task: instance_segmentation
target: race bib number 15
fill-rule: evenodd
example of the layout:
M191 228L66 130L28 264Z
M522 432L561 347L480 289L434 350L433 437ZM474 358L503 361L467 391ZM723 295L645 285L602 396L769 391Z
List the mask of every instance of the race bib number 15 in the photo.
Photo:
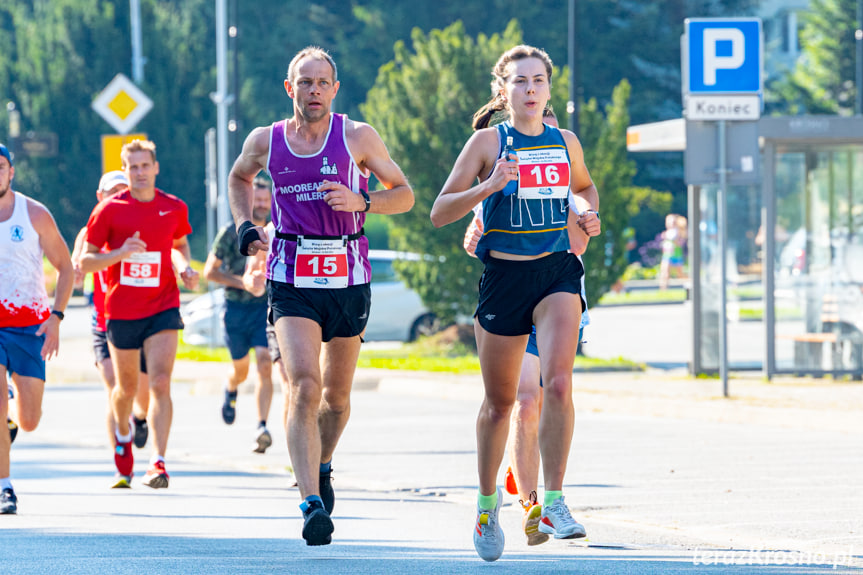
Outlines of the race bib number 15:
M341 239L335 240L316 240L302 239L298 242L294 270L294 286L300 288L343 288L348 286L348 272L347 249L345 242Z
M127 259L121 261L121 267L120 284L123 285L137 287L158 287L160 282L161 262L161 253L152 251L134 254Z

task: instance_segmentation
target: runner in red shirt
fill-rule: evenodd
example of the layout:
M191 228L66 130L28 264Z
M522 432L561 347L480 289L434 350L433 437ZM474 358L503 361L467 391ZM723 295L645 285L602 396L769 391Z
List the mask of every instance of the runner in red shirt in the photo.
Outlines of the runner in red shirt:
M81 266L83 272L94 272L107 268L108 288L105 300L106 327L110 354L115 367L117 383L112 393L112 406L117 424L115 458L118 475L117 487L129 487L133 473L132 434L129 423L139 375L139 349L143 349L149 377L152 403L150 413L155 449L143 484L153 488L166 488L169 480L164 460L172 417L170 382L178 341L178 332L183 326L179 310L179 294L174 269L182 270L180 277L188 289L195 289L199 275L188 265L191 260L187 236L191 231L186 203L155 188L155 179L159 172L154 143L137 139L123 146L121 157L130 188L101 203L94 209L87 226L87 243Z
M92 294L92 305L91 328L96 366L108 392L107 428L110 442L114 445L116 433L116 427L110 397L116 381L113 363L109 354L106 331L105 306L105 297L107 289L107 269L92 274L93 289ZM146 367L142 353L141 372L133 408L134 442L136 447L141 448L145 446L148 436L147 414L149 403L149 383L146 373ZM110 171L102 175L96 195L99 202L128 189L128 179L123 171ZM80 270L80 260L84 253L87 235L86 225L79 232L76 238L72 255L72 261L75 271L76 287L81 287L85 275Z

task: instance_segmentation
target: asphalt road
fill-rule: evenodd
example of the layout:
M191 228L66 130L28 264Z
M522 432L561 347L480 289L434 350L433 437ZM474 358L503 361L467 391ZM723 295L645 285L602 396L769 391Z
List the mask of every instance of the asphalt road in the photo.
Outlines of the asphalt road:
M168 455L171 488L155 492L139 484L150 452L138 449L134 489L109 490L114 465L103 426L106 397L93 371L84 310L78 308L64 321L60 359L50 362L42 425L33 433L20 433L12 451L12 476L19 498L19 515L0 517L2 573L485 573L490 569L502 573L831 573L863 570L863 386L851 383L733 380L731 400L718 397L715 381L689 380L677 370L634 374L579 374L575 377L577 421L565 492L574 515L586 526L589 539L575 542L553 541L528 549L520 532L520 514L515 497L506 496L500 518L507 536L506 553L492 566L477 558L471 540L477 486L474 423L482 391L478 377L360 371L355 381L351 420L333 461L336 495L334 544L309 549L300 538L301 519L283 432L275 425L283 398L276 396L271 423L275 444L265 456L250 453L255 421L249 382L239 398L237 423L228 428L218 414L224 365L178 363L174 388L175 415ZM666 320L683 306L654 306L652 314L646 308L617 308L594 316L597 343L614 336L617 355L650 354L657 361L674 364L673 348L658 346L656 335L676 328Z

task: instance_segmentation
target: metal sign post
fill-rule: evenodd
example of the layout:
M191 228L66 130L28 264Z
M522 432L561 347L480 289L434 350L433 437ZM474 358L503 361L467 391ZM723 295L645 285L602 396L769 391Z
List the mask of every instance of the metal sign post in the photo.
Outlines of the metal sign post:
M718 209L717 214L717 224L720 246L720 286L720 300L719 343L719 373L723 386L723 397L729 397L727 369L728 360L727 347L727 248L728 241L727 234L727 171L726 134L726 120L718 120L718 137L719 163L718 167L719 187L717 194Z
M683 100L687 126L687 143L685 155L687 185L718 182L717 201L717 230L720 253L720 307L718 315L719 341L719 371L724 396L728 397L727 279L728 221L727 204L729 180L738 175L737 182L758 179L758 159L757 129L749 130L746 124L753 128L761 113L763 85L763 47L761 20L756 18L720 19L704 19L685 20L685 32L681 42L682 52ZM712 144L702 140L702 147L689 133L707 135L715 125L715 141L718 166L710 170L704 163L713 161L708 151ZM741 144L733 147L735 169L729 169L729 137ZM741 130L729 130L730 126L744 124Z

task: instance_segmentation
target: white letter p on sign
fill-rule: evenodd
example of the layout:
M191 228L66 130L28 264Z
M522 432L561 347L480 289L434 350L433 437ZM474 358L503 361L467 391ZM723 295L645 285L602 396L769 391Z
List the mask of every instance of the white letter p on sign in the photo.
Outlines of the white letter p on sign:
M744 63L745 55L745 39L742 31L737 28L706 28L703 33L703 52L704 56L703 69L703 81L706 86L716 85L716 71L720 69L730 70L738 68ZM717 46L720 41L731 41L731 55L717 56Z

